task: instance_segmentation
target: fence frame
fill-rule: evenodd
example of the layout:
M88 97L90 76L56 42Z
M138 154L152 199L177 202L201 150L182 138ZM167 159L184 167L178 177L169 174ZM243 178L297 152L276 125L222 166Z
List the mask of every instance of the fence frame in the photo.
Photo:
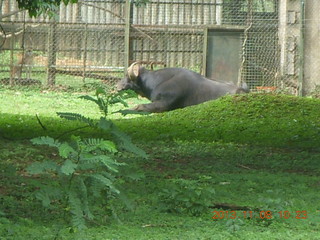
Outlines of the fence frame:
M60 9L60 21L55 22L46 18L31 19L23 12L19 11L9 18L5 12L0 14L1 24L5 19L14 33L13 28L22 30L11 38L18 43L22 41L21 36L36 29L33 25L44 23L48 26L47 33L40 33L46 35L48 61L46 66L47 84L52 85L56 83L56 74L64 74L80 76L83 84L89 78L110 79L100 74L102 69L109 74L111 79L116 74L125 74L127 67L135 60L139 60L144 63L156 62L161 66L180 66L190 68L194 62L198 62L197 71L204 75L206 72L208 48L207 43L208 31L212 29L221 29L232 31L232 29L244 31L242 55L243 61L239 71L240 80L255 81L251 84L267 84L279 87L291 82L299 95L304 95L311 84L316 84L315 75L310 74L309 59L306 59L306 54L310 54L310 47L306 47L310 36L308 26L310 19L306 20L306 14L309 14L312 3L304 0L285 0L280 2L269 0L258 1L252 0L240 1L246 5L238 6L236 2L220 0L200 0L195 3L189 0L174 2L167 0L151 1L146 8L138 8L129 0L119 2L103 1L87 1L65 7ZM78 24L82 30L77 33L71 33L73 38L82 35L82 43L79 40L77 53L81 64L76 66L61 66L58 58L61 53L66 54L67 50L60 51L56 38L61 36L64 25ZM268 56L270 60L263 62L254 62L248 63L248 54L255 54L247 51L255 42L249 43L252 36L264 30L272 32L274 40L273 45L267 50L277 52L276 45L278 43L278 66L272 60L272 56ZM108 50L107 54L119 54L109 65L91 64L90 60L94 58L103 61L108 56L102 56L101 51L107 51L103 41L92 48L91 42L93 37L97 37L99 42L99 34L107 36L114 33L110 28L118 30L110 41L122 41ZM27 44L23 43L21 49L12 43L5 48L10 51L10 67L14 67L14 57L19 50L23 51ZM265 16L260 12L253 9L258 2L264 2L264 7L272 3L275 12L265 12ZM6 3L6 8L14 9L15 1L9 7L8 0L1 0L1 3ZM84 16L88 18L90 13L94 18L87 22L79 22ZM112 21L105 23L97 17L107 17L107 14ZM196 55L196 60L189 62L182 58L192 58ZM250 19L260 29L253 30L254 26L250 25ZM279 15L271 22L269 21L276 13ZM262 29L263 24L268 24L268 28ZM20 28L27 23L26 30ZM24 21L16 20L24 16ZM156 36L158 43L152 41ZM93 33L96 24L97 33ZM190 44L194 44L195 48L190 48ZM176 55L183 60L178 61ZM245 31L249 34L247 40ZM270 82L264 83L265 78ZM196 15L189 15L188 11ZM182 20L182 16L186 17L186 20ZM166 40L159 40L161 36ZM263 54L263 50L256 53ZM262 48L264 43L259 42ZM255 56L250 60L255 61ZM69 27L64 31L70 31ZM73 71L67 70L73 67ZM235 12L225 12L230 10ZM177 14L176 19L173 14ZM105 27L107 32L103 32ZM180 32L176 33L177 28ZM270 72L261 72L266 70ZM262 75L271 75L267 77ZM259 75L255 74L260 71Z

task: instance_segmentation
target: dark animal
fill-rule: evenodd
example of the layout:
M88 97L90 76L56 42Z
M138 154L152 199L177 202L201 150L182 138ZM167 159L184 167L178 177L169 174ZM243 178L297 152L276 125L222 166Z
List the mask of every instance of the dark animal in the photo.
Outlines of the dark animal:
M244 83L243 87L238 87L234 84L208 79L195 72L182 68L166 68L155 71L149 71L142 67L137 63L133 63L128 69L126 77L117 83L117 89L119 91L129 89L133 90L140 95L147 98L153 103L137 105L133 110L151 112L163 112L198 104L210 100L216 99L227 94L231 94L244 93L249 91L247 85Z

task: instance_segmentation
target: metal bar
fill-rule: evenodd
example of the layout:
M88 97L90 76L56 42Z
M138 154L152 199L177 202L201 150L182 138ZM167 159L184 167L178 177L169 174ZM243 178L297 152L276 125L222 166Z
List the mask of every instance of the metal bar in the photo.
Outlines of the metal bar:
M87 52L88 36L88 26L86 23L85 27L85 31L84 35L85 33L84 40L84 45L83 60L83 83L85 83L86 74L86 70L87 56Z
M202 55L203 53L202 64L202 75L204 75L205 77L206 73L207 69L206 70L207 66L207 57L208 41L208 28L206 28L204 29L203 44L203 50Z
M9 82L11 86L14 84L14 80L15 76L13 76L14 60L14 51L15 37L16 37L14 33L12 36L11 43L10 58L10 78Z
M305 34L305 0L301 0L300 7L301 12L300 29L299 49L299 68L298 87L298 94L299 96L303 96L304 92L304 52Z
M124 74L126 74L126 71L129 66L130 54L130 34L131 16L131 5L130 0L126 0L125 7L125 34L124 38L125 44L124 42L125 47L124 52Z
M0 23L2 20L2 10L3 0L0 0Z
M54 66L56 65L56 57L57 49L56 47L57 43L56 44L57 39L56 30L56 24L55 20L53 20L48 30L48 57L47 76L47 84L50 85L55 85L56 70Z

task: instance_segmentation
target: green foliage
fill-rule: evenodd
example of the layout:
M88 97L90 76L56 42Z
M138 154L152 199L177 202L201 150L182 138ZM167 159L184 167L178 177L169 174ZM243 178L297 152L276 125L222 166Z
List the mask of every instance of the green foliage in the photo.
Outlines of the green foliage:
M95 94L95 98L91 96L85 95L86 96L81 96L80 98L94 102L97 106L98 104L99 109L104 116L105 117L107 117L109 113L109 106L119 103L120 103L126 107L128 107L128 105L125 101L123 95L127 93L123 93L125 92L108 93L104 88L100 87L99 86L96 90Z
M76 113L57 112L57 115L61 117L62 118L69 120L75 121L79 121L86 124L91 127L96 127L96 125L93 120L80 114Z
M117 151L116 147L112 142L101 139L90 139L82 140L78 137L73 136L71 142L60 142L49 137L41 137L32 140L33 144L40 145L45 145L57 148L61 158L59 162L49 160L34 163L27 168L29 174L37 175L48 174L52 180L43 184L36 194L37 198L42 201L43 206L50 207L51 203L64 202L65 207L72 215L72 225L79 228L84 228L86 219L91 220L95 217L91 209L97 202L101 202L102 198L111 199L120 193L115 184L115 175L118 171L118 167L125 164L117 162L114 158L114 155Z
M61 3L63 3L66 5L79 2L77 1L79 0L16 0L18 3L18 8L28 10L30 16L33 17L37 17L41 14L48 14L49 17L55 17ZM144 6L151 1L149 0L131 0L137 7Z
M66 200L65 204L67 208L72 215L72 226L79 228L84 228L86 219L91 220L95 217L90 207L103 198L111 199L120 194L120 190L115 185L115 174L118 173L118 168L121 164L116 161L114 156L118 151L114 142L108 140L93 138L83 140L79 137L72 136L71 142L60 142L50 137L40 137L32 140L32 143L38 145L46 145L57 149L62 160L57 163L50 160L35 163L28 167L29 174L47 174L53 178L59 180L57 185L55 181L42 186L41 190L36 194L37 198L42 201L43 206L48 207L52 201L61 201ZM95 128L112 135L118 140L120 147L136 154L141 157L147 157L144 151L132 144L130 138L116 127L108 117L109 113L109 106L117 103L126 104L121 95L117 93L109 94L102 88L97 88L95 97L87 96L82 96L79 98L91 101L98 105L100 111L103 115L98 122L94 120L77 113L57 113L60 117L68 120L77 121L84 123L91 128Z
M165 211L179 213L186 213L195 216L208 212L209 208L213 203L215 191L208 183L201 180L174 179L171 179L166 182L165 186L160 192L160 200L161 202L160 209Z
M33 17L37 17L41 14L47 14L51 17L55 16L56 13L59 8L59 7L62 2L66 5L70 3L76 3L79 1L77 0L16 0L18 3L18 8L28 10L30 16Z
M113 124L112 120L106 118L110 116L110 106L120 103L125 106L128 106L124 99L125 92L115 93L109 93L100 87L96 89L95 97L90 96L86 95L79 98L90 101L98 105L99 109L103 116L97 123L92 119L76 113L69 113L57 112L58 116L65 119L75 121L79 121L86 124L90 127L101 130L105 133L111 134L117 141L120 147L141 157L146 158L147 156L145 152L141 149L137 147L131 142L131 138L123 132L118 129L116 125Z

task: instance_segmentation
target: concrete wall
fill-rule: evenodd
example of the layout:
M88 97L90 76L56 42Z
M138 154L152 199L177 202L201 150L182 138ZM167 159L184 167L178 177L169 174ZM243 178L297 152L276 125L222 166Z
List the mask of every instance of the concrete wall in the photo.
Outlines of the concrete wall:
M279 42L281 51L280 56L280 66L281 78L284 85L298 88L299 84L299 76L301 68L304 71L302 85L302 89L301 93L304 95L309 95L318 86L320 86L320 20L319 16L320 8L320 0L305 0L305 25L302 27L301 10L301 0L281 0L279 4ZM301 40L301 28L304 27L304 40ZM301 45L303 42L304 54L301 55ZM304 61L304 65L300 65L301 57Z
M320 9L320 0L305 0L306 4L305 17L306 26L305 24L305 51L304 58L305 62L304 67L305 70L304 75L304 93L309 94L314 90L316 86L320 87L320 19L319 15Z

